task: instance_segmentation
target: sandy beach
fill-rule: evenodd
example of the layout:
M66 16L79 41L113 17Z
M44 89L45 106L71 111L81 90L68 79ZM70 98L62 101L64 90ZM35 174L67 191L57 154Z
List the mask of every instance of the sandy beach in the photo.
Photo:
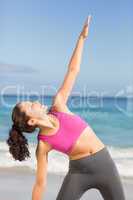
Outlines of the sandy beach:
M10 168L0 168L0 200L29 200L31 199L32 187L34 183L35 177L35 171L27 168L21 167L19 168L14 167ZM57 175L49 173L48 172L47 181L47 187L43 197L43 199L51 200L55 200L59 190L62 184L63 178L64 180L64 175ZM127 179L122 178L122 182L124 186L125 196L126 194L126 200L132 200L133 198L132 190L133 186L133 179ZM82 200L89 200L87 199L96 200L101 200L103 199L101 195L98 190L94 189L91 189L84 193L84 194L81 199Z

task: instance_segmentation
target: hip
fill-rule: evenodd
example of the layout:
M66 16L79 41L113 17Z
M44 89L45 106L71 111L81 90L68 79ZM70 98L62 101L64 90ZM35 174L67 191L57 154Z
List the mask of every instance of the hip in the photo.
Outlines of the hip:
M102 149L97 152L87 156L74 160L69 160L69 172L72 173L90 173L92 175L96 174L107 173L107 175L112 173L118 173L117 170L116 166L113 159L112 158L106 146L105 145Z

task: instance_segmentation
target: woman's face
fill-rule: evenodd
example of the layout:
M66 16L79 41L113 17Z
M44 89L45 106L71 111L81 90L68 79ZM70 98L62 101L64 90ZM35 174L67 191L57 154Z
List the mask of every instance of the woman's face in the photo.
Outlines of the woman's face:
M46 116L47 114L47 110L48 106L44 105L43 106L40 102L36 101L32 102L33 101L23 101L22 103L21 101L20 108L21 106L21 111L24 111L28 116L36 118L41 118L41 119L45 117L48 117Z

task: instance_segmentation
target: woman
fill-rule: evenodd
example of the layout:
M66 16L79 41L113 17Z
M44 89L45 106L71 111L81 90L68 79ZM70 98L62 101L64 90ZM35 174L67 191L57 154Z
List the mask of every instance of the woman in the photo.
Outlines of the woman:
M42 105L38 102L23 101L18 103L13 109L12 116L13 124L7 142L9 146L9 151L15 159L21 161L30 156L27 140L21 132L33 133L36 128L39 128L38 141L36 152L37 166L36 179L32 193L32 200L41 200L46 187L48 159L48 154L53 148L68 155L69 159L69 170L64 179L56 200L75 200L80 199L84 192L91 188L95 188L98 189L105 200L125 200L122 184L115 164L107 148L103 143L96 135L88 123L79 116L73 113L68 109L67 104L68 97L80 70L80 64L83 46L88 34L91 17L89 16L80 34L74 51L63 83L53 99L49 112L46 105Z

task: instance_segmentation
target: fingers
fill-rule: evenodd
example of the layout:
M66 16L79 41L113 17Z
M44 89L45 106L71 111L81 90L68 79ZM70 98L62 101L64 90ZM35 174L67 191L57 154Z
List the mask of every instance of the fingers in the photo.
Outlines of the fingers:
M90 16L92 15L89 15L86 20L85 24L87 27L90 23L92 17Z
M82 37L85 38L88 36L89 27L91 19L92 18L91 15L88 15L84 25L82 31L80 35L84 36Z

